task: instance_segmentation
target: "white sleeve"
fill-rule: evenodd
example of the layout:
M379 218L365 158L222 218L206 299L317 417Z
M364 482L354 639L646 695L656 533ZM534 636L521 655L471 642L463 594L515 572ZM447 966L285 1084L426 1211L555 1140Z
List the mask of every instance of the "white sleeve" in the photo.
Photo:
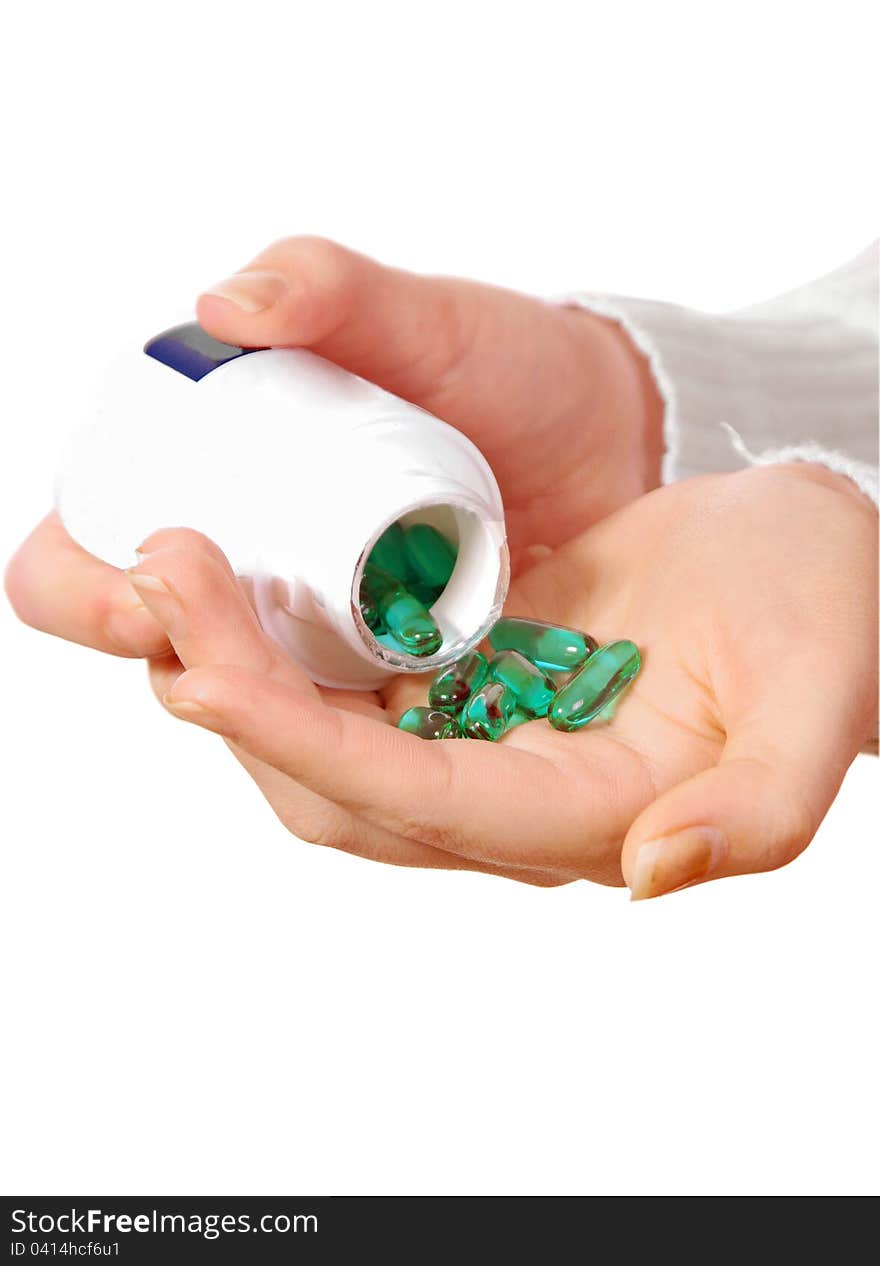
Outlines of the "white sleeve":
M878 502L878 243L833 273L767 302L718 316L662 302L618 296L574 294L565 301L618 321L648 358L665 407L664 483L698 474L739 469L745 465L797 460L816 461L850 477L873 501Z

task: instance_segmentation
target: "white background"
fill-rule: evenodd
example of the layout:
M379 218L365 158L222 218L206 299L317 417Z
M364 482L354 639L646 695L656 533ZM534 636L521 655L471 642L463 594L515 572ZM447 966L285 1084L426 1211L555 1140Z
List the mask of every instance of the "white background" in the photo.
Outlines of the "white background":
M3 606L3 907L2 1190L6 1192L210 1193L871 1193L877 1185L877 763L860 757L812 848L791 868L630 907L624 892L579 885L548 892L480 876L399 871L308 847L287 836L217 738L167 718L148 695L141 665L105 659L21 628ZM875 44L865 4L527 4L153 3L17 4L4 19L2 99L4 170L2 552L5 558L50 502L54 454L93 372L111 346L150 335L184 312L197 292L280 234L319 231L403 266L473 275L547 294L579 286L652 295L716 309L760 299L829 268L864 246L877 229Z

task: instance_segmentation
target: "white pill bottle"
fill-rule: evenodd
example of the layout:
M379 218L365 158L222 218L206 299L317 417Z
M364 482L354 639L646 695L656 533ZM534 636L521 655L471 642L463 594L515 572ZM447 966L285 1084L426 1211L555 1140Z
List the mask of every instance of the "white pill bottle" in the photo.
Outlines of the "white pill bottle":
M132 566L138 544L159 527L186 526L204 532L223 549L237 574L248 581L262 626L319 685L372 690L396 673L437 671L481 640L498 617L506 595L509 571L503 508L495 478L481 453L465 436L423 410L303 349L242 349L215 341L194 322L171 329L117 357L102 380L94 405L69 438L56 480L56 507L70 535L91 553L119 567ZM394 521L431 523L458 548L454 573L431 611L444 639L436 654L419 658L377 642L361 617L358 600L363 565L377 539Z

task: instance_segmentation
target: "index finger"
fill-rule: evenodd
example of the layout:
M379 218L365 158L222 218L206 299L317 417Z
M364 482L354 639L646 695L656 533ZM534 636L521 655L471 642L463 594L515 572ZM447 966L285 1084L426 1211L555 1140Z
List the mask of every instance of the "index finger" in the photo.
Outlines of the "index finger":
M610 870L619 878L619 845L628 826L649 795L634 754L608 737L579 735L568 744L581 750L569 756L531 737L501 745L470 741L426 742L363 715L330 707L261 674L227 666L193 668L178 678L164 702L184 718L219 733L313 791L405 838L484 863L542 868L614 882ZM586 742L590 745L590 762L581 759Z

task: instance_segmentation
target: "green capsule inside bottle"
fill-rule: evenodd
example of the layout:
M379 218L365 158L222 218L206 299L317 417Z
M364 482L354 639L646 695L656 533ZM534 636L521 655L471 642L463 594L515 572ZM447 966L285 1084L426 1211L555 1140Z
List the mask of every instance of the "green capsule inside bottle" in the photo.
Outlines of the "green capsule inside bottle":
M508 728L516 710L516 699L512 692L500 682L487 682L471 698L464 709L461 719L461 727L465 737L489 741L498 741Z
M518 709L533 718L546 716L556 691L555 683L539 668L514 649L498 652L489 663L489 673L492 678L508 687L515 696Z
M384 621L379 611L375 598L371 592L365 578L361 583L359 597L359 606L361 615L368 629L376 635L386 632Z
M404 530L398 521L389 526L376 542L371 551L367 562L387 572L401 581L407 581L409 574L409 569L404 540Z
M489 632L489 642L495 651L510 650L517 651L540 668L552 671L572 671L580 666L597 648L597 642L584 632L542 622L509 617L502 617Z
M445 712L421 706L409 708L398 721L398 728L420 738L429 740L458 738L460 734L457 722Z
M579 729L591 721L614 701L636 676L641 666L639 649L630 641L623 640L608 644L596 650L578 672L557 691L548 714L549 723L559 731L572 731Z
M430 614L419 600L407 590L399 579L368 562L363 572L369 593L373 596L378 611L389 633L404 651L412 655L421 657L433 654L442 646L442 635L437 625Z
M406 528L403 534L405 555L411 575L421 584L441 593L451 576L457 559L457 551L450 542L433 527L425 523L417 523Z
M406 652L414 656L423 657L436 653L442 646L442 634L432 617L419 600L405 591L401 591L399 596L385 608L383 614L388 630Z
M431 706L453 714L459 712L472 696L486 681L488 674L488 666L485 657L478 651L473 651L463 657L435 677L429 689L428 699Z

